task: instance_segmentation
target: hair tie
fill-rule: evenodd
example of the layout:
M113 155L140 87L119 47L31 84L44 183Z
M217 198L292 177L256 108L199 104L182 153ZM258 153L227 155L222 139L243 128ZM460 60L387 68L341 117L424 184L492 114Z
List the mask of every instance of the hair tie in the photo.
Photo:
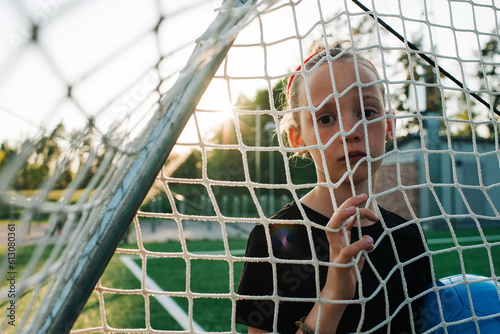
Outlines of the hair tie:
M289 77L286 90L286 96L289 97L289 90L293 80L295 76L295 74L294 74ZM323 49L316 52L311 55L304 61L304 65L315 56L322 52L326 50L327 49ZM365 60L371 65L377 74L378 74L377 68L375 67L373 63L366 58L365 57L361 57ZM294 72L297 72L301 70L302 65L299 65Z
M378 73L377 69L372 62L367 59L368 58L363 57L373 68L378 75Z
M289 90L292 82L295 76L295 74L294 74L289 77L287 86L286 91L286 95L289 96ZM323 49L316 52L311 55L304 61L304 65L312 58L318 54L326 50L324 49ZM297 72L301 70L302 65L299 65L294 72Z

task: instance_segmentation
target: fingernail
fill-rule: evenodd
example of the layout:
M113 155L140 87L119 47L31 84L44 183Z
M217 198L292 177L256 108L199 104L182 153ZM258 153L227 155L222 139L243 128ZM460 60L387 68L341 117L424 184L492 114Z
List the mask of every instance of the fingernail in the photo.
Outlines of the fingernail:
M350 213L356 212L355 211L355 207L353 206L349 207L345 210Z
M368 196L367 195L363 193L363 194L358 195L357 197L360 199L364 199Z
M367 237L364 239L366 243L370 245L371 244L373 244L373 239L371 237Z

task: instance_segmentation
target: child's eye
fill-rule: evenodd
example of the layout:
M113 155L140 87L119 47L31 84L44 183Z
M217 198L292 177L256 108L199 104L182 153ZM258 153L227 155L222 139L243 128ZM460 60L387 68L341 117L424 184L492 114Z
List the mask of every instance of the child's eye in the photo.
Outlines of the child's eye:
M317 119L317 122L320 124L327 124L331 123L335 121L335 117L331 115L323 115Z
M372 118L377 115L377 110L368 108L363 109L365 110L358 116L362 117L362 113L364 113L365 117L365 118L370 119L368 118Z

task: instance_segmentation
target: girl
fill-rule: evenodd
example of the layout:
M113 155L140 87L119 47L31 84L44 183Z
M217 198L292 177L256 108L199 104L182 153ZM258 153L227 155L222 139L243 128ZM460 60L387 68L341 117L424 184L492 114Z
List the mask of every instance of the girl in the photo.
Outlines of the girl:
M298 74L290 77L287 92L289 108L295 110L283 116L280 128L286 132L290 146L312 157L317 171L317 185L298 202L289 204L272 218L286 222L269 224L269 232L264 224L256 226L251 232L247 245L246 256L254 260L245 262L238 290L241 299L237 301L236 322L249 326L249 333L279 332L284 333L348 333L352 332L389 333L410 333L418 331L418 322L412 321L420 309L417 296L430 282L429 260L425 255L424 237L415 224L408 224L405 219L368 202L369 180L374 180L385 152L385 142L393 139L393 126L385 107L385 89L375 68L367 59L349 50L335 47L313 53L305 62L306 75ZM333 193L329 186L333 183Z

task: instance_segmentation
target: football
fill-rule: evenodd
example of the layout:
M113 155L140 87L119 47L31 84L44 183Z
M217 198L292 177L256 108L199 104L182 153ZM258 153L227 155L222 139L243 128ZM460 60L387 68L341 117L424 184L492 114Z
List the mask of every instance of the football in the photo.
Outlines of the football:
M432 284L428 288L428 292L424 298L423 303L423 308L420 319L416 322L417 328L421 328L421 333L429 333L438 334L445 333L445 327L448 334L491 333L500 333L500 292L498 289L500 284L496 284L492 279L482 276L469 274L465 275L465 280L463 274L459 274L440 279L436 282L437 290L433 290ZM442 317L439 308L438 297L441 304L442 310ZM473 312L477 320L477 323L474 319ZM470 292L470 299L469 296L468 289Z

